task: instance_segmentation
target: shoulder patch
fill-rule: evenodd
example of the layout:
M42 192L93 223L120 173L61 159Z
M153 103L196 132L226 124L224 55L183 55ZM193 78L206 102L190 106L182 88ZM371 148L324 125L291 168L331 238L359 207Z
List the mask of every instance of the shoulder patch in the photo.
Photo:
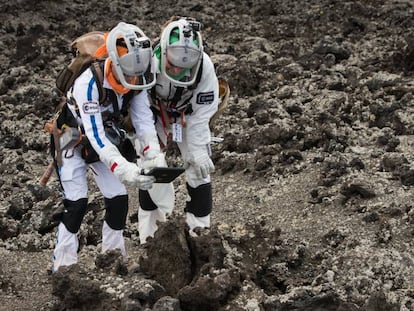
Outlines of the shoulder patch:
M88 102L83 103L82 108L84 113L87 114L95 114L100 112L99 107L99 103L90 101Z
M196 103L199 104L205 105L206 104L211 104L214 100L214 92L212 91L208 92L202 92L197 94L197 98Z

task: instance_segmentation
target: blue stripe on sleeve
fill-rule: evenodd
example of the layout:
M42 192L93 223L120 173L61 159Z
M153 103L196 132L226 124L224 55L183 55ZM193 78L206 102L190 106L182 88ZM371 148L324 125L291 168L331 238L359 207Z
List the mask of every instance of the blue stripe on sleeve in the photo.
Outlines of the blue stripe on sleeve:
M91 115L90 118L92 126L93 132L94 137L96 141L100 148L103 148L104 146L104 145L100 138L98 134L98 130L96 124L95 116L93 115Z
M92 101L92 96L93 84L95 83L95 79L93 76L89 82L87 93L87 95L88 101Z
M97 127L95 117L94 115L91 115L90 118L91 123L94 137L99 147L103 149L104 145L102 141L99 136ZM93 76L89 82L87 93L87 95L88 101L92 101L92 96L93 84L95 83L95 79Z

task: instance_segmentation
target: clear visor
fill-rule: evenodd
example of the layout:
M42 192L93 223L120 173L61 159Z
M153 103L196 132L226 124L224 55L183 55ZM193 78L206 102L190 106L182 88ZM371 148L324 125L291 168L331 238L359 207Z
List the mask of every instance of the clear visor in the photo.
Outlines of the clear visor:
M151 70L151 49L139 49L128 53L119 58L119 67L117 67L117 72L120 82L126 87L134 89L141 89L141 87L145 87L150 86L155 79L154 73Z
M128 75L123 72L118 68L117 67L116 73L121 84L125 87L137 90L148 88L152 87L155 83L155 74L151 71L149 66L149 68L143 74L139 75Z
M120 57L119 62L122 70L125 75L136 76L143 75L147 70L150 64L151 56L151 52L148 48L148 50L141 50L130 52Z
M169 62L173 65L177 67L186 68L191 68L196 66L201 56L201 51L187 46L176 46L172 45L168 47L167 54L167 58Z

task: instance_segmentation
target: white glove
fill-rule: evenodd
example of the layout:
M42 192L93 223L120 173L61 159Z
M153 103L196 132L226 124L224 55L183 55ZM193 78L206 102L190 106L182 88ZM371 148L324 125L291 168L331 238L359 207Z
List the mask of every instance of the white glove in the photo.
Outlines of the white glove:
M142 190L146 190L151 189L156 177L151 176L141 175L141 169L135 164L127 161L120 153L117 148L113 145L108 145L101 149L99 156L101 161L108 166L120 181L126 185L131 186L136 186Z
M152 159L156 157L160 154L160 147L157 135L155 134L147 134L145 135L139 139L140 145L140 149L139 153L145 158L143 159Z
M153 158L148 158L144 157L141 162L142 167L145 171L149 171L151 169L155 167L167 167L167 164L165 158L165 154L160 152L161 153L156 154Z
M138 140L139 144L139 149L140 159L138 162L146 172L155 167L168 167L165 158L165 154L161 152L159 142L156 133L148 134L148 133L143 136Z
M141 175L141 170L136 164L126 161L118 164L113 171L119 180L126 185L131 186L135 186L142 190L146 190L151 189L153 184L155 180L154 176Z
M187 168L192 165L198 178L207 178L210 173L214 172L215 168L213 163L208 153L207 146L201 146L197 148L189 151L187 159L185 159L184 168Z

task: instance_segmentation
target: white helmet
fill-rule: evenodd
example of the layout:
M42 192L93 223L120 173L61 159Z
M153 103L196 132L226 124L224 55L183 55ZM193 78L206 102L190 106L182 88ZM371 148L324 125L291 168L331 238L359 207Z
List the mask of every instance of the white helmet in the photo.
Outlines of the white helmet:
M152 51L151 41L140 28L134 25L121 22L109 32L106 44L109 58L110 58L113 64L120 83L126 88L136 90L140 90L152 87L155 83L155 73L151 65ZM117 46L123 46L127 49L127 53L121 56L118 53ZM127 79L126 76L135 77L135 79Z
M202 62L203 48L202 38L200 33L201 27L201 23L183 18L182 18L168 24L161 34L160 42L161 46L161 63L160 67L161 73L171 81L175 85L185 87L193 85L195 81ZM175 75L167 70L168 63L172 65L183 69L180 73Z

